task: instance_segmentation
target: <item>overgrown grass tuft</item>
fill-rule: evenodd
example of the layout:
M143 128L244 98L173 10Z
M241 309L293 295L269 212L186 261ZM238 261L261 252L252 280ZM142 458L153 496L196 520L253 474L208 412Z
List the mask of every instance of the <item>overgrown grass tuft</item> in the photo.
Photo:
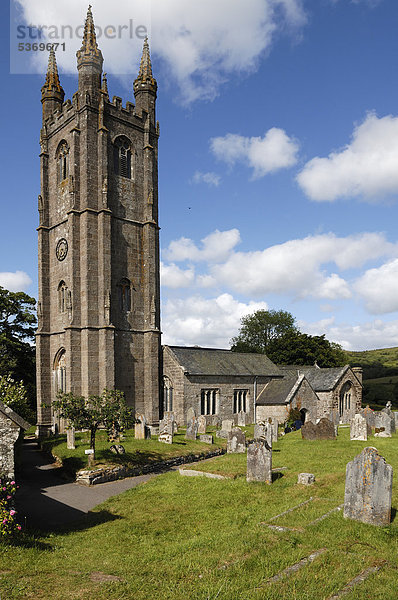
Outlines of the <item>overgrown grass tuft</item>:
M390 439L372 438L367 442L350 442L348 429L342 428L336 441L308 442L301 440L299 432L287 435L275 444L273 457L274 467L287 467L272 485L248 484L245 479L246 455L228 455L199 464L195 468L233 474L235 478L224 481L182 477L176 472L160 475L145 484L109 500L95 510L84 528L65 534L36 538L37 546L31 543L20 547L0 546L0 594L2 599L13 600L25 598L46 599L106 600L110 599L215 600L323 600L334 594L368 567L381 566L381 570L343 596L348 600L388 600L397 598L398 570L398 523L396 519L387 527L379 528L344 519L341 510L312 525L313 521L343 502L346 463L368 445L374 445L398 473L398 433ZM290 577L269 584L268 579L322 547L327 550ZM265 526L272 518L310 498L315 500L270 522L290 529L278 532ZM297 474L302 471L313 472L316 477L315 486L297 486ZM398 487L394 477L393 508L398 507ZM97 518L106 512L112 516L111 520ZM106 575L114 575L115 581L107 581Z

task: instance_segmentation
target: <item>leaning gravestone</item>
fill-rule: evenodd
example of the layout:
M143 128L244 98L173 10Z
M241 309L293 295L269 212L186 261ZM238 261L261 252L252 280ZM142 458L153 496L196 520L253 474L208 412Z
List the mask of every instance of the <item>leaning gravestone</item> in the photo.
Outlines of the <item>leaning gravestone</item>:
M241 429L237 428L233 428L228 434L227 445L227 453L246 453L246 439L244 434Z
M245 427L248 423L248 414L242 411L238 413L237 420L237 425L240 427Z
M75 450L75 428L71 426L66 429L67 441L67 449L70 449Z
M199 435L199 440L203 443L209 444L213 444L213 436L210 434L201 434L203 435Z
M367 447L347 465L346 472L345 497L344 502L344 517L349 518L373 525L383 526L389 524L391 519L391 505L392 491L393 469L378 452L376 448Z
M350 441L367 441L367 438L370 433L370 428L367 423L366 418L361 415L362 414L356 413L350 423Z
M305 422L301 429L302 439L313 441L320 440L336 440L335 428L334 424L329 420L323 417L317 424L313 424L311 421Z
M194 440L196 440L198 431L198 422L196 417L193 417L187 424L185 439Z
M246 478L248 482L264 482L268 484L272 484L272 450L265 441L260 440L256 440L248 446L247 453L247 476Z
M205 416L202 415L198 417L198 434L205 434L206 432L207 421Z
M392 420L390 416L386 413L382 411L375 413L375 437L391 437L391 428Z

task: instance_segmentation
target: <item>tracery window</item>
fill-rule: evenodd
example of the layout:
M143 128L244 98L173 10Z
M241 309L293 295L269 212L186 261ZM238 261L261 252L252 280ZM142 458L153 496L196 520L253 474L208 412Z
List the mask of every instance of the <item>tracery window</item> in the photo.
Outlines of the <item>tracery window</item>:
M121 312L127 312L131 310L131 283L128 278L123 278L118 285L118 290L119 308Z
M59 312L62 313L66 312L67 308L67 299L68 289L64 281L61 281L58 286L58 302Z
M69 148L67 142L63 141L60 145L58 149L57 155L58 167L58 181L59 183L63 181L68 178L69 170Z
M120 136L115 140L114 145L114 170L115 174L119 175L126 178L131 179L131 164L132 160L131 143L126 136Z
M54 364L55 382L55 386L58 392L66 392L66 353L64 349L60 349L55 357Z

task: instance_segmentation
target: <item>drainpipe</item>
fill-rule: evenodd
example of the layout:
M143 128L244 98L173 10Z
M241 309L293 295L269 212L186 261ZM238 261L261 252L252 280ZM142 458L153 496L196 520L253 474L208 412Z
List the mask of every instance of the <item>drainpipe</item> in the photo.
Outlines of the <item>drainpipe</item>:
M256 423L256 407L257 389L257 376L255 376L254 381L254 404L253 409L254 407L254 423Z

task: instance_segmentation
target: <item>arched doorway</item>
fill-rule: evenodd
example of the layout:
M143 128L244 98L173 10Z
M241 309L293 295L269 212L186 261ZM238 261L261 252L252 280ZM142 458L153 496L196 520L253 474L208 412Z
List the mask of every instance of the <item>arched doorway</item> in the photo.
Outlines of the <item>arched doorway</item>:
M304 408L300 410L301 420L303 424L305 423L306 419L307 409L304 409Z
M340 392L339 403L339 413L340 421L344 420L348 415L353 405L353 387L351 382L347 381L342 387Z

